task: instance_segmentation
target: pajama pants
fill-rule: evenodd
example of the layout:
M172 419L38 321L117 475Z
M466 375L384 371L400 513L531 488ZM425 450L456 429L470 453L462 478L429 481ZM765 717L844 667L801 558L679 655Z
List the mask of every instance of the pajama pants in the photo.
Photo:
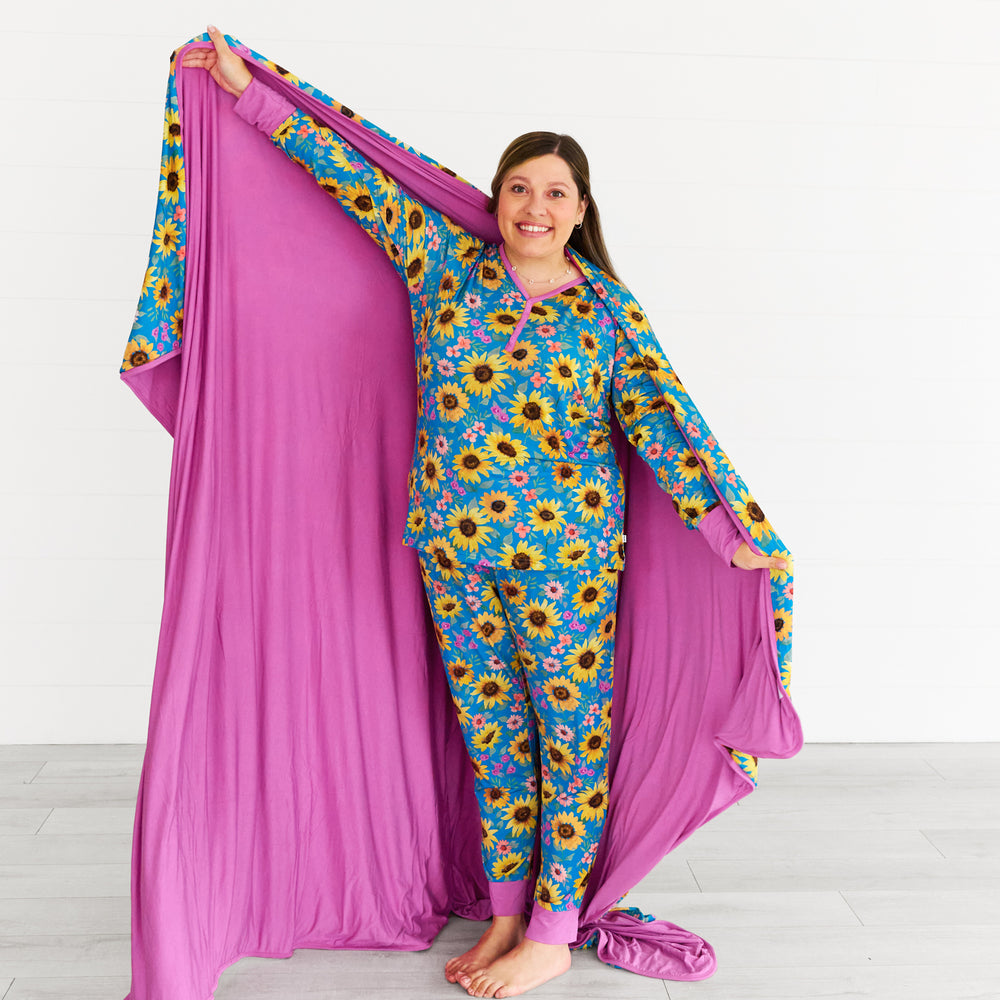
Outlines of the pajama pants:
M540 862L527 936L546 943L570 943L576 938L578 915L608 809L608 768L615 631L619 570L579 566L554 572L441 562L418 550L421 571L456 710L472 765L482 824L482 855L495 915L524 913L536 835L540 834Z

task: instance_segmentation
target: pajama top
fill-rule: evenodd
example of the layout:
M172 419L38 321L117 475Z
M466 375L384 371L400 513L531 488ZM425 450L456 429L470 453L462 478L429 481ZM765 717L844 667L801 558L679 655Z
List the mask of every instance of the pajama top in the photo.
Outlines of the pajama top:
M487 243L412 196L347 142L254 76L233 108L308 172L381 247L407 288L415 340L417 418L403 545L417 547L443 565L480 563L523 570L624 569L624 481L611 441L611 410L689 529L705 527L704 537L727 565L742 539L722 509L716 493L674 420L659 389L586 277L575 277L550 289L526 289L509 263L502 244Z

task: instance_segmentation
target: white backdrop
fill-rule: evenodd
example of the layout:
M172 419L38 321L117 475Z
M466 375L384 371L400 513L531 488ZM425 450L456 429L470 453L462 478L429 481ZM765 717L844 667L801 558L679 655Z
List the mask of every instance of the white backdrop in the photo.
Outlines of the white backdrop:
M161 605L170 438L117 378L146 263L158 180L163 103L170 51L213 23L486 189L505 143L530 128L570 132L589 152L594 190L615 267L649 313L665 353L796 561L793 697L809 741L998 740L998 379L1000 208L1000 2L846 0L824 4L720 2L474 4L388 0L366 5L246 2L77 5L17 5L3 14L2 272L3 350L0 356L0 743L144 742Z

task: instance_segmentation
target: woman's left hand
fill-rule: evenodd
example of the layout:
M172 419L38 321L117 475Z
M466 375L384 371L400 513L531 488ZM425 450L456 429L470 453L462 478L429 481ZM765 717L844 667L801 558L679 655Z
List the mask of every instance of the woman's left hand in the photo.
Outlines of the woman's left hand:
M778 557L754 554L747 543L743 541L732 557L732 563L737 567L749 570L763 568L773 569L787 569L787 561Z

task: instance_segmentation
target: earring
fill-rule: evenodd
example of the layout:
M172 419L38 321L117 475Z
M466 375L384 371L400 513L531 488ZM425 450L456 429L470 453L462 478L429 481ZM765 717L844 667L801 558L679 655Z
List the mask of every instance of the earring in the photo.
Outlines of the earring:
M578 229L582 228L583 223L582 220L580 222L576 224L574 228Z

